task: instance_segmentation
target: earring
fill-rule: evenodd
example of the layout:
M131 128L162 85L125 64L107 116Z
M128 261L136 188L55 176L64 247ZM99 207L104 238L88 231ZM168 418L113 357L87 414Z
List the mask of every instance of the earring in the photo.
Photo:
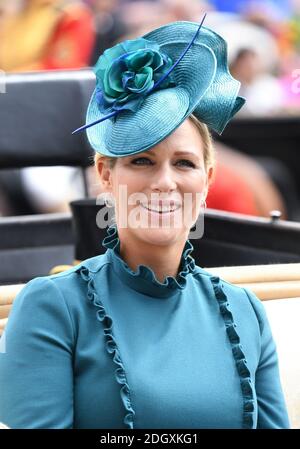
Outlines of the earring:
M203 200L201 202L201 208L202 206L205 210L207 206L206 204L206 200L201 199Z

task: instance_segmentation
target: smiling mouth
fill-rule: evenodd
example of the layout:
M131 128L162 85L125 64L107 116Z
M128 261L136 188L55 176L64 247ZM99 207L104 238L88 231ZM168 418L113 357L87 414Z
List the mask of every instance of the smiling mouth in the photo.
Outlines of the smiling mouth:
M162 214L172 213L179 209L181 207L180 205L160 206L151 206L151 209L148 205L141 203L139 204L145 209L151 212Z

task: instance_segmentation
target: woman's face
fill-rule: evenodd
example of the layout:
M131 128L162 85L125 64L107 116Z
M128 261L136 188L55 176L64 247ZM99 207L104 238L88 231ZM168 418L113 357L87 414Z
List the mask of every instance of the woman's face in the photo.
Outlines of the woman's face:
M145 242L158 245L166 245L177 241L186 239L190 230L195 223L207 194L208 181L212 174L212 168L206 175L203 153L203 142L197 126L188 118L169 136L157 145L146 151L130 156L118 158L113 168L105 167L103 161L98 163L98 170L105 191L112 193L115 200L116 210L116 220L119 232L122 232L122 236L129 235Z

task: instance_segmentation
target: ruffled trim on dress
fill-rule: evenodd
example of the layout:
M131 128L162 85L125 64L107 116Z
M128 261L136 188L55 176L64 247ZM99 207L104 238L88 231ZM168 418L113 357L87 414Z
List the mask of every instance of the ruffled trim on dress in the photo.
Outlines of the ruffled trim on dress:
M220 311L224 321L228 337L231 344L233 356L236 364L237 371L240 377L241 388L243 397L243 428L252 429L254 421L253 415L254 411L254 397L251 376L250 372L247 366L247 362L240 343L240 338L236 330L236 325L232 314L228 307L230 306L225 293L222 287L220 278L216 276L209 276L212 283L216 298L218 302Z
M96 289L95 289L93 276L87 267L83 265L77 271L85 282L87 282L88 289L87 298L94 306L98 308L96 315L98 320L103 324L106 343L106 349L109 354L113 354L113 361L118 367L115 371L115 377L118 383L122 385L120 392L121 399L127 413L123 421L128 428L133 429L133 420L135 413L131 404L130 391L127 381L126 374L115 339L113 333L113 322L111 317L107 315L104 307L98 296Z
M172 276L166 276L164 282L162 283L158 281L152 269L145 265L141 264L137 266L137 271L133 271L125 262L120 255L120 242L116 225L112 225L107 228L107 236L103 239L102 244L105 248L112 250L125 270L134 277L145 279L158 287L166 287L166 289L184 289L187 282L186 278L189 273L193 273L195 269L195 259L189 254L195 249L189 240L186 241L181 258L180 269L176 278Z

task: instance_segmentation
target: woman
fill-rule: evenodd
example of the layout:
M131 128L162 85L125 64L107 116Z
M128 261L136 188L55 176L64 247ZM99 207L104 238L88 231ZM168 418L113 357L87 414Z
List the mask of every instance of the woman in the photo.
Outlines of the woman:
M201 214L214 168L212 147L207 125L220 133L244 101L237 96L239 84L227 71L226 45L222 38L209 29L190 22L175 22L153 31L140 39L124 42L103 53L95 67L97 84L88 109L86 126L89 140L96 151L96 165L104 192L116 205L116 223L110 226L102 243L107 249L105 254L84 261L65 273L31 280L15 300L5 333L6 353L0 355L0 385L5 385L0 397L0 421L12 428L285 428L289 423L279 377L276 349L263 306L251 292L228 283L196 266L191 254L193 247L187 237L192 227L201 235Z

